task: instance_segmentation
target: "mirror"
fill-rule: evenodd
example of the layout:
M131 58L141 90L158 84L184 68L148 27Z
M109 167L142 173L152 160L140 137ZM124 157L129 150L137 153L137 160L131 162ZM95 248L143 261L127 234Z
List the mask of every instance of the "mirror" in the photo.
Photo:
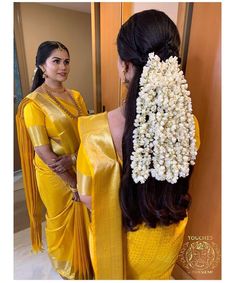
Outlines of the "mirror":
M62 42L68 49L70 53L70 73L65 85L68 89L74 89L80 92L84 99L89 113L93 113L94 109L92 86L92 59L91 36L91 5L89 2L85 3L29 3L14 3L14 83L14 115L15 115L19 104L23 97L30 93L30 90L35 67L35 60L37 49L41 42L48 40L53 40ZM16 127L14 127L14 221L15 243L15 264L14 279L32 279L40 268L44 270L45 278L39 279L61 279L53 269L46 253L41 254L39 257L35 257L30 250L30 241L29 222L24 195L20 161L17 138Z

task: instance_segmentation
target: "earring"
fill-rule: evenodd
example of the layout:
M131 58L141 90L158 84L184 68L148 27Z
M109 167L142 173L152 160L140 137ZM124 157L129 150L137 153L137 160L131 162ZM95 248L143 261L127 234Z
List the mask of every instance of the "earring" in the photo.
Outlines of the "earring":
M121 82L127 84L129 83L129 81L126 77L126 71L124 68L122 71L122 75Z
M125 73L126 73L124 69L122 69L121 82L122 83L126 82L125 81Z
M48 78L48 74L47 76L46 71L44 71L42 77L45 78L43 79Z
M39 67L42 73L42 77L43 79L48 78L48 74L47 76L46 71L44 67L40 65L40 67Z

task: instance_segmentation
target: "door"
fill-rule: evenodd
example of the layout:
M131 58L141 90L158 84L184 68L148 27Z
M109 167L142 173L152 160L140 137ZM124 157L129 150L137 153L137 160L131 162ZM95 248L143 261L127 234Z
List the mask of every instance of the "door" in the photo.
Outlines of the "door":
M109 111L116 108L121 105L123 98L125 95L125 90L121 84L118 73L117 66L118 55L116 43L116 39L120 28L123 22L124 22L130 17L132 12L131 7L131 3L122 2L114 2L110 3L100 2L100 48L101 70L101 89L102 111Z

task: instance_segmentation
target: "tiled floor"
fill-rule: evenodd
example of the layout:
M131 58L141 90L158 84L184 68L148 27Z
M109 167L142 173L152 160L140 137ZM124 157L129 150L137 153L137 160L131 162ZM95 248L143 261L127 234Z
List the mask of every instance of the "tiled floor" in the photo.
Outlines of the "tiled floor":
M15 233L25 229L29 227L29 219L26 206L24 190L23 189L19 189L19 190L14 191L14 231Z
M14 279L17 280L27 279L36 280L63 280L54 270L52 266L46 251L42 253L34 254L31 251L30 232L29 228L18 232L14 234ZM45 234L43 233L43 245L46 249L45 240ZM45 222L43 223L43 231L44 231Z
M14 231L15 233L29 227L29 219L26 206L25 198L25 194L23 188L23 182L22 175L21 171L18 171L14 173Z
M29 218L26 206L25 195L23 188L18 190L14 191L14 231L15 233L25 229L29 227ZM45 209L43 206L42 211L42 221L45 221Z

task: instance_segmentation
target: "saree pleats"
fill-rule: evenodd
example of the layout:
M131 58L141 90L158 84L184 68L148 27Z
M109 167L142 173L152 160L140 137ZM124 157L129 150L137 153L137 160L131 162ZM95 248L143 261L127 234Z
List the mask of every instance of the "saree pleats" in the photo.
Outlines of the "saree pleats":
M89 254L88 243L88 225L89 221L88 217L87 210L82 203L73 201L71 191L66 183L55 175L51 174L49 168L44 166L42 161L37 156L35 160L36 168L36 175L39 186L38 187L43 202L47 208L46 221L46 235L48 252L51 258L54 268L64 277L71 279L89 279L93 278L93 273ZM45 187L50 188L50 190L45 190Z
M30 139L28 135L36 132L37 136L40 131L36 121L35 126L30 124L32 130L28 132L23 119L21 124L17 122L19 144L22 144L22 167L25 183L26 199L30 216L32 219L31 231L33 250L41 250L41 231L39 228L41 224L41 220L39 211L41 200L46 208L46 236L48 253L50 257L52 264L59 274L68 279L89 279L93 278L93 274L88 247L88 226L89 220L87 210L82 203L71 200L73 196L70 190L69 185L65 182L47 166L39 156L34 152L31 140L39 142L41 140L37 137ZM77 129L77 122L69 118L45 95L34 92L24 99L19 108L17 119L19 120L18 116L24 117L24 108L29 103L33 104L32 107L38 107L45 117L46 123L50 125L49 131L53 127L53 136L49 136L52 150L58 155L75 153L78 149L79 141ZM25 135L28 138L26 143Z

